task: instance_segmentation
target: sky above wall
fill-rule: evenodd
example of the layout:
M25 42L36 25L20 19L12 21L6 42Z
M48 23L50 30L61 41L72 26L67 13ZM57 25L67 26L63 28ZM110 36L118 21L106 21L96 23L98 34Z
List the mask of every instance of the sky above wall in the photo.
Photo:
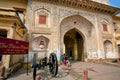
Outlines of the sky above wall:
M110 5L115 7L120 8L120 0L108 0L110 1Z

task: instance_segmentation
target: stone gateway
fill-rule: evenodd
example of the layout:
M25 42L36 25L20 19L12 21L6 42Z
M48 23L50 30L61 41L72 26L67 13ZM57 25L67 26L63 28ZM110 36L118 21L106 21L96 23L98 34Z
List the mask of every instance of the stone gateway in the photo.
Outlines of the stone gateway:
M61 55L65 53L67 56L74 60L85 61L85 59L114 59L119 57L118 53L116 49L116 45L115 40L113 20L112 16L117 13L120 9L109 6L108 0L100 1L102 0L95 0L93 1L87 0L41 0L30 0L29 2L28 0L27 11L26 23L28 26L28 30L30 39L31 47L35 46L33 47L35 48L31 48L31 53L33 49L39 50L38 53L38 57L40 57L41 53L49 55L50 52L56 52L59 60L60 55ZM40 44L44 44L44 48L40 48Z
M34 53L36 53L37 59L38 60L39 60L44 57L47 56L49 57L50 53L56 53L58 61L60 60L60 56L63 54L67 55L70 59L74 60L83 61L94 60L92 61L101 60L99 61L106 60L104 61L114 60L120 58L120 16L116 15L120 13L120 9L115 7L110 6L109 1L110 0L10 0L12 1L6 0L0 0L0 37L4 37L14 39L26 41L30 42L29 43L29 54L27 55L0 55L0 64L5 66L7 72L11 71L14 72L19 68L20 68L22 62L27 63L27 61L32 62ZM18 14L15 14L17 10Z

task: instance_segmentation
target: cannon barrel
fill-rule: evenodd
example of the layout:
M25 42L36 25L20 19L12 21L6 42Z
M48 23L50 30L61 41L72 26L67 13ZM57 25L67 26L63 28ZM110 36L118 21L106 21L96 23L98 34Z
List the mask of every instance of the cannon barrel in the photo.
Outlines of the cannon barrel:
M57 57L55 53L52 53L50 54L49 58L45 57L41 59L40 59L39 63L37 63L36 54L35 53L33 58L33 65L32 65L32 68L33 68L33 80L35 80L35 77L36 77L36 70L37 70L37 68L45 67L45 66L49 66L49 70L53 77L55 77L57 75L58 72L58 60L57 60ZM49 59L47 60L47 59ZM48 61L48 62L47 62Z

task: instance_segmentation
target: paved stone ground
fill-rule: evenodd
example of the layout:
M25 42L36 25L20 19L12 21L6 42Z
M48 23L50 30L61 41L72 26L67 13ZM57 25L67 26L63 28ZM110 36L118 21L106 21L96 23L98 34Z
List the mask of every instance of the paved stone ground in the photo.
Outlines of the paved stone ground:
M72 62L72 64L71 69L69 74L66 73L64 69L64 66L63 65L59 66L59 70L57 76L55 77L51 77L47 67L43 70L42 68L42 70L38 70L37 73L37 75L41 75L39 76L43 79L41 80L83 80L83 73L84 69L87 69L88 71L88 80L120 80L120 65L116 64L115 65L113 64L100 64L94 63L78 62ZM33 71L32 73L32 68L30 69L29 70L28 76L26 73L26 69L21 69L17 72L8 78L7 80L33 80L32 75Z
M44 69L37 70L37 75L41 75L39 76L43 79L41 80L68 80L66 79L75 80L73 79L72 78L68 73L67 74L63 65L61 65L60 67L59 65L59 70L57 76L55 77L51 77L51 76L49 72L49 68L47 67ZM23 68L21 69L17 72L8 78L7 80L33 80L33 74L32 76L33 72L33 69L32 68L28 70L28 76L27 74L27 70Z
M79 72L84 70L86 67L88 70L88 80L120 80L120 65L109 64L108 66L108 64L104 64L90 63L81 63L77 62L73 64L77 66L73 66L72 69L73 70L77 73L79 73ZM77 80L79 79L74 79Z

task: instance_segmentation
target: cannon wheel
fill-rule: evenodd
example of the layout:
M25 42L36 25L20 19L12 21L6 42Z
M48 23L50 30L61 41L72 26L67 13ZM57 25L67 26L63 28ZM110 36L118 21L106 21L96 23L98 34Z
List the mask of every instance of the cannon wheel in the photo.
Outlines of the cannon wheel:
M57 57L55 53L51 53L49 57L49 68L50 72L54 78L57 74L58 72L58 62Z

